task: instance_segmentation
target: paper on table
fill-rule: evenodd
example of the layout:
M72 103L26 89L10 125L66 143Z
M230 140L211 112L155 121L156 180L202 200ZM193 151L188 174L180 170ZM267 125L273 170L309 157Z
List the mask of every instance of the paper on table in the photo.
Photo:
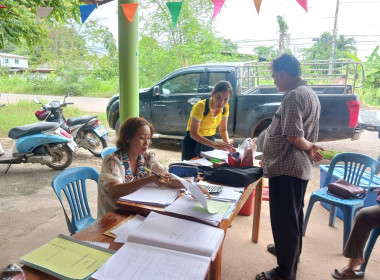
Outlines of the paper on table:
M193 180L191 183L179 177L174 174L170 173L171 179L175 180L179 180L184 187L188 190L190 191L191 195L193 195L198 202L209 212L207 213L217 213L212 211L208 206L207 201L203 193L199 188Z
M120 226L117 230L117 237L114 242L119 243L123 243L127 242L127 240L131 232L137 228L145 219L146 218L140 215L136 215L133 219L130 220L126 223Z
M220 223L223 218L223 216L221 215L209 213L204 212L194 211L194 207L198 201L189 195L184 195L180 197L170 205L165 208L165 211L178 214L194 217L201 220L216 226Z
M148 204L154 205L165 206L171 204L176 198L179 195L180 191L179 189L170 188L166 187L162 187L144 186L144 187L128 195L119 198L119 200L124 201L129 201Z
M183 280L204 279L208 270L210 262L210 258L203 256L176 251L166 249L127 242L96 272L92 276L92 278L99 279L109 279L148 280L153 279L158 280L179 279Z
M203 166L207 166L212 167L213 165L210 161L204 158L198 158L200 159L192 160L184 160L183 162L188 164Z
M207 204L209 211L209 213L213 213L224 216L229 208L230 206L230 202L226 202L211 200L207 200ZM194 207L193 210L203 212L207 211L206 209L202 207L198 202Z
M228 161L228 151L219 150L213 149L215 150L207 151L201 151L200 156L209 159L214 158L222 160L226 162Z

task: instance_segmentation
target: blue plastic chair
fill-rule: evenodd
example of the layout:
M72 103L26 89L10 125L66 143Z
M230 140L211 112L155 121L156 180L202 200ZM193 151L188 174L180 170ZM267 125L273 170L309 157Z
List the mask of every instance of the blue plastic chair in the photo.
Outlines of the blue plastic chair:
M117 150L117 147L115 146L109 146L111 147L107 147L102 150L101 154L101 158L104 159L105 156Z
M303 236L305 233L312 208L315 202L320 201L331 205L329 221L329 227L334 225L337 209L338 206L342 211L344 215L343 248L344 248L351 230L355 213L359 208L363 207L364 202L368 195L360 199L343 199L330 195L327 191L327 185L331 180L334 168L338 163L343 162L344 164L344 172L343 179L355 185L358 185L366 169L370 168L370 177L368 180L368 191L374 191L370 187L375 171L378 165L377 161L373 158L359 153L343 153L335 155L331 162L323 185L324 187L315 191L311 194L303 225Z
M93 167L75 167L73 168L67 169L59 173L52 181L52 186L62 206L69 231L72 234L76 233L89 225L96 220L91 216L91 212L88 203L86 191L86 179L91 179L98 183L99 174ZM72 213L71 222L68 216L62 201L61 191L65 194Z
M372 252L374 246L378 237L380 234L380 227L376 228L375 227L372 231L368 242L364 253L365 261L361 266L360 269L364 272L368 263L368 261Z

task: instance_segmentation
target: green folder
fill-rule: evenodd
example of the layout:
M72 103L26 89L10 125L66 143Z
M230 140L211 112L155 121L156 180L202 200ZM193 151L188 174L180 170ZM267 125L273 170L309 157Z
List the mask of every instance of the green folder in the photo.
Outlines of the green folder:
M21 259L21 263L61 279L66 279L70 280L77 279L87 279L110 258L115 251L107 249L91 244L63 235L59 235L59 236L37 249L25 255Z

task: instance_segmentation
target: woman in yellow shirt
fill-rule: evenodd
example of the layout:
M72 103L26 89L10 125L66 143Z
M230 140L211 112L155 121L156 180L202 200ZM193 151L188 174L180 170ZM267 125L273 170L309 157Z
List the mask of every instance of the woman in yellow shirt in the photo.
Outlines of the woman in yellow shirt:
M201 151L206 151L215 149L235 152L234 146L229 143L229 139L227 127L229 112L229 106L228 102L232 93L232 87L230 83L222 80L217 83L212 90L211 97L209 101L205 99L200 101L193 105L188 122L185 136L183 141L182 150L182 160L188 160L199 155ZM223 140L223 143L216 143L214 136L219 125L219 132ZM208 111L206 105L208 104Z

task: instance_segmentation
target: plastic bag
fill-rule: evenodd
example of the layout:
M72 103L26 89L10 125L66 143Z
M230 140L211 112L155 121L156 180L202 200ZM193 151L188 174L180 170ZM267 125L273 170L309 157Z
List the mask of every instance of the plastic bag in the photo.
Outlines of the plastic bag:
M257 147L256 144L256 138L252 139L253 138L246 138L241 145L238 146L238 149L243 151L243 154L241 160L240 166L254 166L255 155Z

